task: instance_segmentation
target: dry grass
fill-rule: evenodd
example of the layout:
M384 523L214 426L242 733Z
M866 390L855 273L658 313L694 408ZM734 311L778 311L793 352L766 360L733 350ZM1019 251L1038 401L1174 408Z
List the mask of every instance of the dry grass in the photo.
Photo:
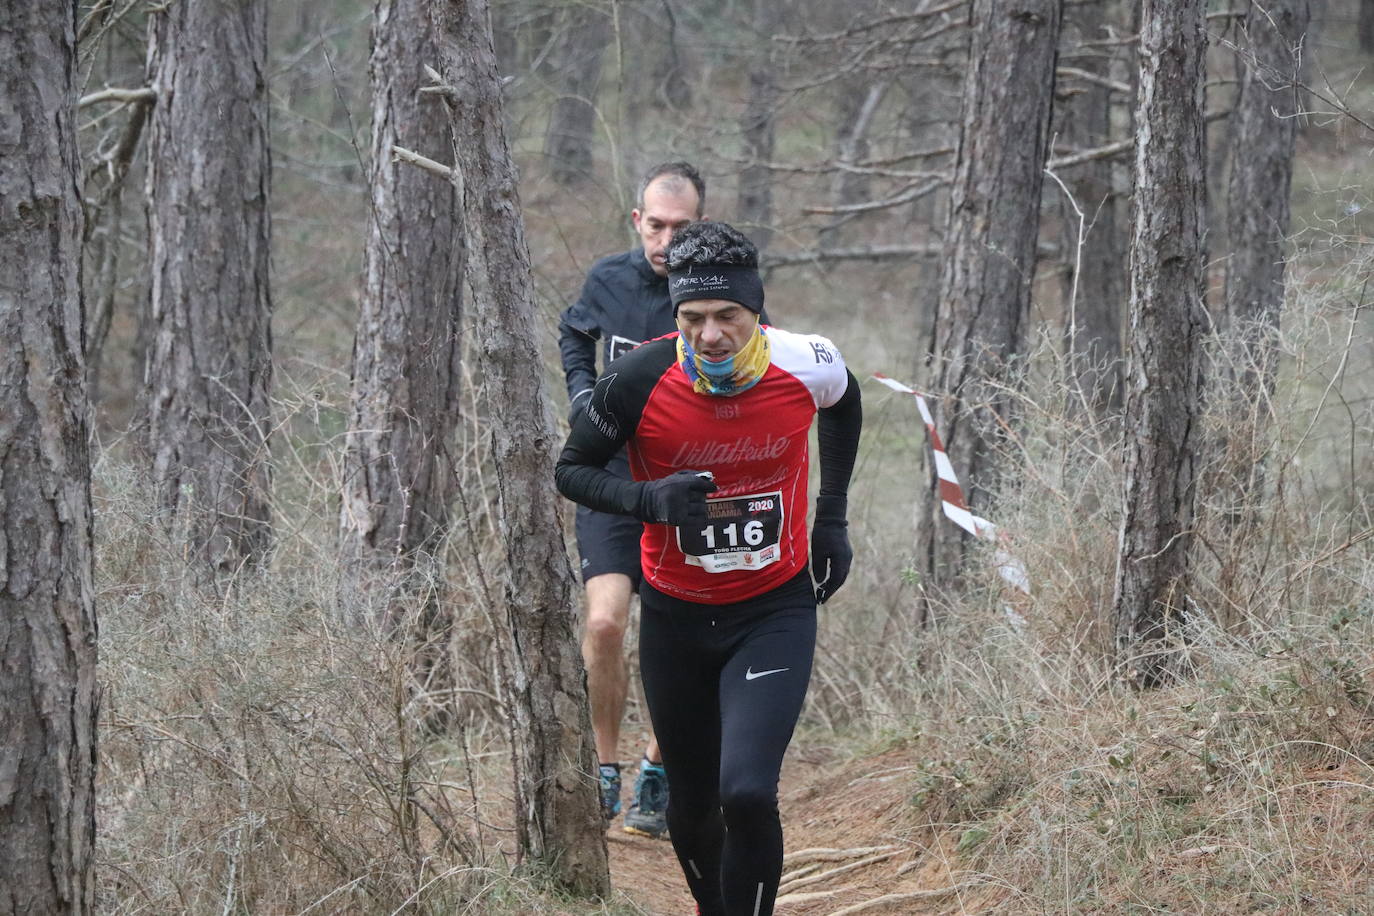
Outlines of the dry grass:
M1011 534L1034 586L1024 632L1009 625L990 563L959 594L925 594L913 560L916 495L926 481L924 431L910 401L868 386L865 440L851 501L857 557L851 582L823 612L819 661L799 741L903 755L909 848L930 850L932 872L970 884L970 894L928 904L954 911L972 900L999 912L1374 912L1374 730L1373 726L1374 558L1370 552L1374 383L1368 224L1364 155L1329 143L1307 153L1294 215L1301 225L1276 395L1237 402L1212 391L1206 429L1238 454L1265 458L1262 498L1243 507L1207 488L1200 500L1185 679L1167 690L1135 694L1113 678L1109 619L1121 490L1116 422L1081 408L1047 333L1033 354L1007 461L1014 483L1000 487L988 516ZM345 622L333 543L358 249L364 200L345 136L324 147L338 174L291 163L278 187L278 252L277 550L270 569L213 601L182 582L177 548L153 522L135 466L117 441L103 449L96 476L101 644L100 904L112 913L577 913L638 911L623 900L601 905L560 900L514 861L497 635L478 575L499 552L490 504L480 378L465 380L471 403L457 446L467 469L443 579L429 582L455 620L441 681L416 681L415 653L435 650ZM769 307L779 324L831 335L861 378L875 369L916 382L934 276L930 265L781 270L769 277ZM623 189L611 180L578 195L549 186L536 153L522 162L549 391L561 391L552 328L592 258L625 244ZM727 218L737 166L703 148L716 213ZM775 202L784 221L820 195L810 178L790 178ZM701 149L653 123L654 157ZM828 140L793 124L797 158L824 157ZM534 149L542 108L517 113L517 147ZM881 220L877 233L905 239L915 223L905 210ZM778 246L808 245L816 226L798 220L781 231ZM1232 348L1212 340L1213 369L1230 369ZM941 611L928 628L915 623L920 596ZM1051 327L1055 304L1037 303L1036 320ZM360 105L361 83L339 93Z

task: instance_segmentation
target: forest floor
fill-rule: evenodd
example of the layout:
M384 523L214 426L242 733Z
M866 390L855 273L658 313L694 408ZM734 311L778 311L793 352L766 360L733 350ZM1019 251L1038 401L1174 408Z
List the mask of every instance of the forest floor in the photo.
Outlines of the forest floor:
M896 749L872 758L836 760L832 751L793 744L783 770L780 800L786 848L782 883L775 912L780 916L815 916L854 912L874 916L942 911L977 911L988 900L989 887L963 888L950 871L957 837L913 836L909 799L911 763L908 750ZM613 887L650 916L690 916L695 909L669 842L627 835L617 818L607 834ZM626 780L625 805L629 804L631 780Z

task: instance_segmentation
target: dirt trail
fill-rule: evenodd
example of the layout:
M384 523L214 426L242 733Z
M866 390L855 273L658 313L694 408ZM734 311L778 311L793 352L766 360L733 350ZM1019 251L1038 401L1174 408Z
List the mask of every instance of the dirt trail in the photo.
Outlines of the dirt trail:
M780 800L786 840L784 873L776 913L780 916L829 916L852 912L872 916L978 910L979 906L949 873L949 850L943 841L933 848L914 836L903 815L908 809L909 762L900 750L862 761L828 764L824 752L794 747L785 763ZM624 835L617 819L608 835L613 885L653 916L689 916L695 910L669 843Z

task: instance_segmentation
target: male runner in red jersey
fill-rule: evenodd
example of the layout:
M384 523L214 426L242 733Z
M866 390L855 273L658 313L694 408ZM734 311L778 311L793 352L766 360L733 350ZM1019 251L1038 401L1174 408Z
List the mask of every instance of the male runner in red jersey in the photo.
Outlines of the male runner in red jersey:
M678 333L649 342L614 361L597 382L585 410L577 415L555 472L560 492L585 506L642 520L640 671L672 792L667 819L671 838L690 888L704 916L770 915L780 878L783 846L776 792L781 763L804 700L814 652L817 607L844 583L852 557L846 522L847 491L863 418L858 384L829 340L761 325L763 294L753 243L725 223L695 223L675 232L666 257ZM821 481L808 551L808 431L817 414ZM627 446L633 480L620 479L603 468L620 447Z

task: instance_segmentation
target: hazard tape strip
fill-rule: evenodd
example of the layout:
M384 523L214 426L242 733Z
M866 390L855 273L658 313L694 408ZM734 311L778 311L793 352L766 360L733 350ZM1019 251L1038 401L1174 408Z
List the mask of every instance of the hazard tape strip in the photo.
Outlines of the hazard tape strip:
M967 504L964 493L940 438L927 402L920 392L881 373L874 373L873 378L894 391L910 395L914 398L927 430L937 474L943 514L957 525L974 536L995 544L994 560L998 574L1008 584L1026 595L1030 595L1030 582L1024 566L1009 550L1010 539L992 523L972 513ZM1004 608L1008 616L1018 627L1024 625L1024 618L1009 605Z

